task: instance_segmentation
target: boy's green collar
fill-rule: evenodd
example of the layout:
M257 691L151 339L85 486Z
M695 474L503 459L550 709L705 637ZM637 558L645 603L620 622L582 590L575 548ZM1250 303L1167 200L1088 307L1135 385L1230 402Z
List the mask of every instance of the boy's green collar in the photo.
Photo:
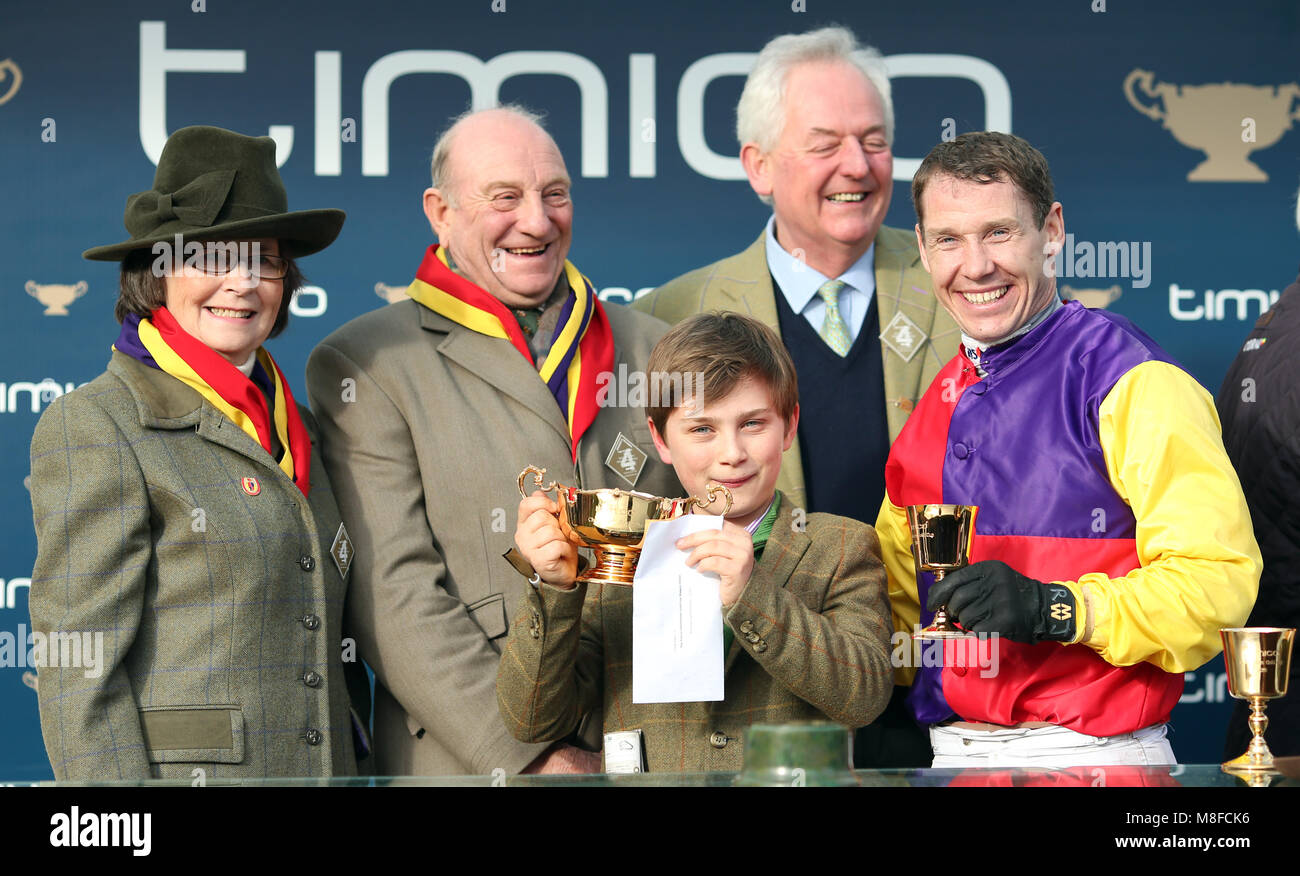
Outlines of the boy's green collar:
M753 534L753 542L756 559L769 539L780 510L781 494L778 489L774 493L771 505L760 522L758 527Z

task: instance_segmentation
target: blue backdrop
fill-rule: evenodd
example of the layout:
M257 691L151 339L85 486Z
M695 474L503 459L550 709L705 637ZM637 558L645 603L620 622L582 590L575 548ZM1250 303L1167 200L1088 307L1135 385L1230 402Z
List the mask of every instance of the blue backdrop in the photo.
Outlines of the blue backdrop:
M1090 304L1104 305L1137 321L1213 392L1257 315L1295 277L1298 253L1294 194L1300 172L1299 109L1300 14L1293 0L1175 0L1137 4L1109 0L1005 0L995 8L957 1L889 5L840 0L613 3L499 0L418 4L395 2L177 0L96 4L52 0L0 9L0 287L5 303L0 352L0 528L6 533L0 584L0 780L48 777L31 673L11 646L28 624L27 585L36 552L25 480L31 430L49 400L103 371L114 336L115 265L81 261L83 248L124 239L121 217L126 194L148 188L165 134L190 123L275 135L292 208L343 207L350 216L338 244L303 263L312 287L299 296L288 331L271 346L301 396L306 354L332 328L382 303L386 287L405 288L432 236L420 208L432 142L447 120L473 102L519 101L544 111L574 177L576 220L572 258L610 299L620 300L749 244L768 216L739 172L733 110L751 57L772 35L834 23L846 24L890 58L897 117L896 182L888 223L913 225L907 184L917 162L940 138L990 126L1022 135L1048 155L1071 238L1062 284ZM1217 761L1228 710L1221 659L1192 674L1175 716L1174 749L1184 762Z

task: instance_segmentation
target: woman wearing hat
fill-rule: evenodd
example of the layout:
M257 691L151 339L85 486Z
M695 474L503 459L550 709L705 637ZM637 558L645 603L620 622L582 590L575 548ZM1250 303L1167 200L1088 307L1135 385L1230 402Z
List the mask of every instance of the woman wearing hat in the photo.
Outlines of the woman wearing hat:
M29 600L39 659L42 633L49 649L37 676L42 732L54 773L60 780L350 775L357 771L341 628L346 580L353 550L316 448L316 428L309 411L296 405L285 377L261 344L284 329L291 295L303 282L294 260L330 245L345 219L338 209L289 212L270 137L253 138L213 127L190 127L171 135L160 158L153 189L128 198L125 219L131 240L86 251L86 259L122 261L116 316L122 324L105 374L55 401L42 416L33 436L31 490L39 548Z

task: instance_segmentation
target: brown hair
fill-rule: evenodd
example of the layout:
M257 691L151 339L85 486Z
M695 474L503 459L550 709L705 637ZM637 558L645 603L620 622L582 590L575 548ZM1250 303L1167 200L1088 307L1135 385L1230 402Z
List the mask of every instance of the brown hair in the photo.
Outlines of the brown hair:
M798 403L798 388L795 367L782 341L773 330L753 318L730 312L714 312L694 315L669 330L654 347L647 366L651 385L647 413L662 436L672 409L684 405L691 394L684 390L694 388L696 405L727 397L745 378L756 378L767 385L776 411L788 426Z
M156 258L147 247L130 252L122 261L119 282L119 296L115 305L115 316L120 324L131 312L142 318L148 318L155 309L166 303L165 277L158 275L153 268ZM287 325L292 295L305 284L305 279L293 258L286 257L287 264L280 307L269 337L277 337Z
M933 177L941 175L982 183L1009 181L1025 196L1032 210L1037 226L1041 229L1054 201L1054 189L1047 161L1039 151L1023 139L1013 134L985 131L967 133L935 146L923 160L912 181L912 198L919 225L924 226L921 203L924 190Z

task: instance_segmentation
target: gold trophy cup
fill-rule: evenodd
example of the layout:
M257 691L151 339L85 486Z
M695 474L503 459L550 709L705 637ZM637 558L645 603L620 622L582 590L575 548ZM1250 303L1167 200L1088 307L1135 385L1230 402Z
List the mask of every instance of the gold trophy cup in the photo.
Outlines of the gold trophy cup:
M526 496L525 480L531 473L536 487L544 492L555 490L561 507L559 522L563 533L572 543L595 550L596 564L579 576L578 581L631 586L648 523L654 520L669 520L690 512L691 508L711 506L720 492L726 500L721 514L729 513L733 497L727 487L711 483L706 487L707 498L663 498L644 493L613 488L583 490L554 483L543 485L545 469L529 465L520 474L517 482L521 496Z
M962 568L968 564L977 506L945 504L919 504L906 507L915 561L919 570L933 572L936 582L941 580L946 572ZM947 617L946 606L939 606L931 624L913 636L919 639L942 639L968 637L974 635L959 628Z
M1291 653L1296 631L1292 628L1259 627L1221 629L1229 693L1235 698L1249 701L1251 709L1249 724L1253 737L1246 753L1221 765L1224 772L1246 775L1275 772L1273 757L1263 736L1268 723L1264 713L1266 700L1286 696Z

